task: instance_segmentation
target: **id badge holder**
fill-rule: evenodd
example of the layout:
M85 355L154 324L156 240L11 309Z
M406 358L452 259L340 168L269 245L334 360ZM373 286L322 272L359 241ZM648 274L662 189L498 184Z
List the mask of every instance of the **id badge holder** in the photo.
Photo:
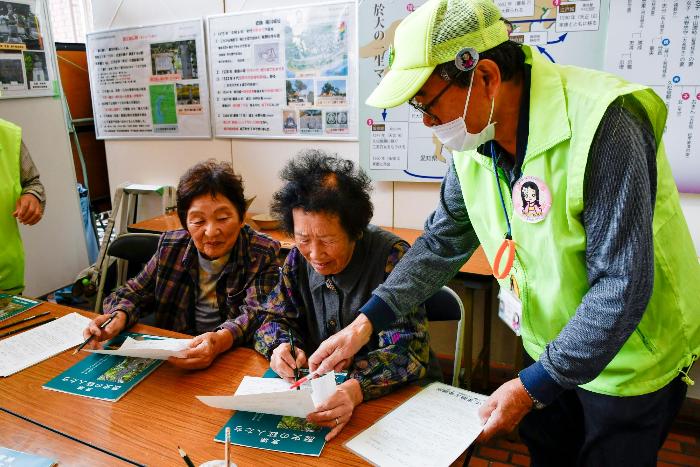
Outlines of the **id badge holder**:
M521 336L522 304L517 292L518 292L517 285L513 286L513 281L511 281L511 289L501 288L499 294L499 309L498 313L499 317L517 336Z

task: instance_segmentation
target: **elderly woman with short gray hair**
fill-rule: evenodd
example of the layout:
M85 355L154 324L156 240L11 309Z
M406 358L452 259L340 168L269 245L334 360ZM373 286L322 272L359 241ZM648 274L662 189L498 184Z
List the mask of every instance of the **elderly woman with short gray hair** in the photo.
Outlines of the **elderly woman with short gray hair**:
M282 268L280 282L266 300L264 307L267 317L256 335L256 349L271 360L271 368L280 376L291 381L296 369L307 365L307 358L323 340L337 332L357 317L361 305L370 297L373 290L382 283L410 246L396 235L369 224L373 213L373 207L369 196L370 180L362 170L356 170L352 162L313 149L300 154L288 163L281 175L286 184L274 195L273 212L281 221L284 229L295 238L296 245L288 255ZM384 395L406 383L426 376L430 357L429 341L426 316L423 307L416 307L406 318L398 320L386 330L372 336L366 346L352 359L339 366L348 370L347 380L338 386L335 394L308 416L309 421L332 429L327 436L328 440L336 436L351 418L354 408L363 401ZM291 341L292 337L295 345L293 357Z

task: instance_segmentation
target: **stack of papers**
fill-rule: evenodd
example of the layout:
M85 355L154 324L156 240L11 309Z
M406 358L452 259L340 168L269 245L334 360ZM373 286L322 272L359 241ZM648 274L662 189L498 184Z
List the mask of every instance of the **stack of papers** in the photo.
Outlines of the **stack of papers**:
M405 466L449 466L476 439L483 429L477 410L487 400L486 396L441 383L433 383L427 387L374 424L345 444L348 449L373 464L380 466L398 465Z
M0 377L6 377L40 362L82 343L83 339L83 330L88 326L90 319L77 313L71 313L48 323L23 332L15 336L0 341Z

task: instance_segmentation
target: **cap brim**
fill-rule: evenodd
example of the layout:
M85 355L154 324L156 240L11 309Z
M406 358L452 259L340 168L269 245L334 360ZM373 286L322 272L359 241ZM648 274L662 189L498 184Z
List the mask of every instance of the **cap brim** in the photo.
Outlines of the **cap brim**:
M395 69L389 70L380 83L365 101L366 105L383 109L396 107L406 102L410 99L418 92L428 79L435 67L422 67L403 70Z

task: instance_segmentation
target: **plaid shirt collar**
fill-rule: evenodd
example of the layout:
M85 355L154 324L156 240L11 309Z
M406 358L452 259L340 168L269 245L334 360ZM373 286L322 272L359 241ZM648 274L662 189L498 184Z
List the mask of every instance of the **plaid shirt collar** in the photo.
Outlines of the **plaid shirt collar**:
M246 224L240 231L237 239L231 251L228 262L224 267L221 274L222 276L230 274L235 268L244 275L249 266L247 259L247 255L242 254L247 251L251 240L251 228ZM183 269L189 271L196 284L198 281L198 251L191 236L190 236L188 245L183 255L181 262Z

